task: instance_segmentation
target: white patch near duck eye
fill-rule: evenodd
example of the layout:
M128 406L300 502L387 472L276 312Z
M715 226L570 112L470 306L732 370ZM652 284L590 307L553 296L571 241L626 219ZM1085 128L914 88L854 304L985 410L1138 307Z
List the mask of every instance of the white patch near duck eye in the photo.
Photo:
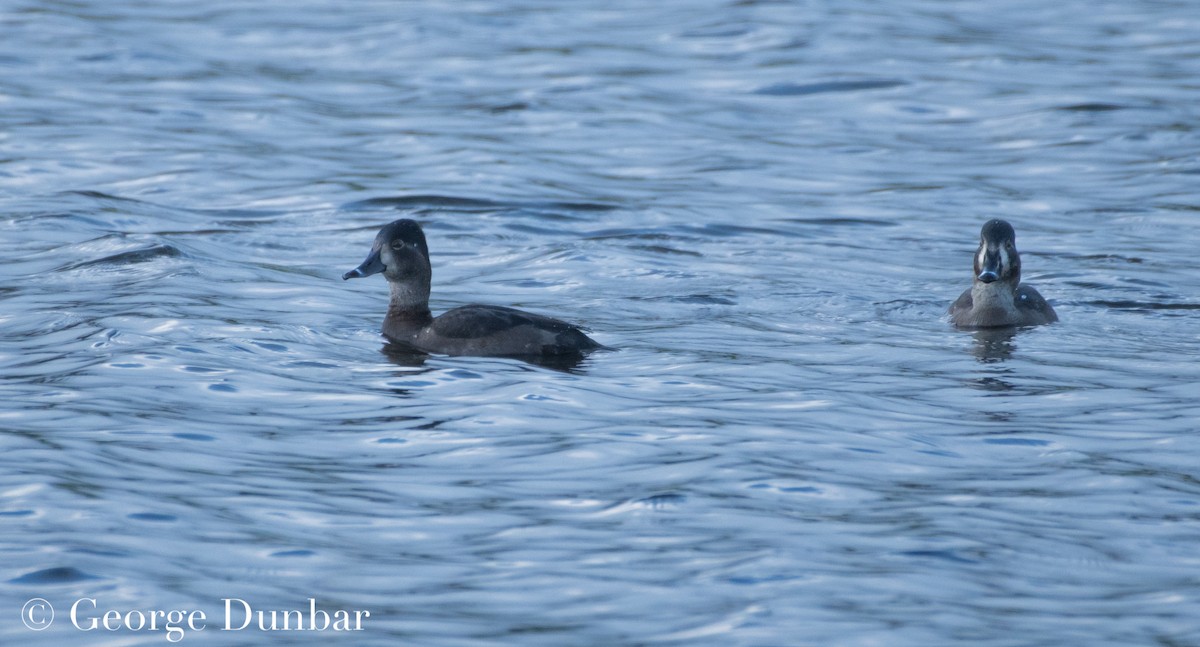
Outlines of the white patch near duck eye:
M1006 275L1006 270L1009 266L1009 256L1007 247L1001 247L1000 252L1001 264L999 273L1002 277L1005 273Z
M977 254L976 262L976 266L982 270L985 265L986 252L987 250L985 245L981 246Z

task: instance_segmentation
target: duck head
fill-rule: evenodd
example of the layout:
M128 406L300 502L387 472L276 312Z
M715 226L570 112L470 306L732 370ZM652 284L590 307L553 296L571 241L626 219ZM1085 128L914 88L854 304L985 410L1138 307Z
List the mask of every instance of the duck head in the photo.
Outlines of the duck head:
M974 259L975 280L984 283L992 283L998 281L1010 283L1014 285L1019 284L1021 267L1020 257L1015 246L1015 231L1009 223L1000 219L993 219L984 224L981 231L980 245Z
M376 236L370 252L364 261L356 268L344 274L342 279L360 278L380 273L390 282L405 282L415 280L428 281L431 272L428 249L425 237L419 224L409 219L400 219L385 225Z

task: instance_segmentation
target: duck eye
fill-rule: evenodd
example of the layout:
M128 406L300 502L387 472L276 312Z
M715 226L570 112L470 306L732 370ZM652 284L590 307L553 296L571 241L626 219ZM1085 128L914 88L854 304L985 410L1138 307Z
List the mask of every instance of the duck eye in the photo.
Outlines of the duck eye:
M405 241L394 241L391 245L392 249L397 250L402 250L405 246Z

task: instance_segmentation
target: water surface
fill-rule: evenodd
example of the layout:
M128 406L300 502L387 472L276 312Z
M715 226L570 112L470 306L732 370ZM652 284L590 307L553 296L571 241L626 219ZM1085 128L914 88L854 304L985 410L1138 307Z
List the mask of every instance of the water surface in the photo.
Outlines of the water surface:
M185 643L421 645L1179 645L1200 643L1200 539L1197 212L1200 19L1188 2L658 2L534 2L64 3L11 0L0 8L0 475L0 642L19 644L164 644L163 632L77 632L66 617L73 600L95 597L102 609L220 609L222 598L239 597L260 608L370 609L370 622L359 634L190 632ZM557 369L504 358L395 358L377 335L387 298L382 279L343 282L383 223L402 216L424 223L434 260L433 310L475 302L521 307L588 326L597 340L620 350ZM967 285L980 224L997 216L1015 224L1027 279L1055 305L1062 323L996 335L951 330L943 312ZM59 612L52 628L35 634L18 621L23 603L45 597Z

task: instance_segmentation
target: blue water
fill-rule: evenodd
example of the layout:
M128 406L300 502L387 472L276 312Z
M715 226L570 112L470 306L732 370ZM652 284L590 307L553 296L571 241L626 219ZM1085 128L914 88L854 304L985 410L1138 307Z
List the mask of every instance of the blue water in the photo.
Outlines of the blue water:
M0 644L163 645L167 632L74 628L70 605L103 611L204 610L207 626L186 632L183 644L933 646L1200 645L1200 277L1195 256L1200 199L1200 15L1188 1L610 2L74 2L2 0L0 21ZM475 302L514 306L589 326L596 341L618 348L563 368L504 359L393 356L377 334L388 296L382 278L343 282L381 225L400 216L424 223L434 260L433 310ZM1002 335L953 331L944 310L968 284L980 224L997 216L1015 224L1027 279L1056 306L1061 323ZM370 610L361 632L221 630L224 598L262 610ZM43 610L21 611L32 597L55 607L53 625L33 632Z

